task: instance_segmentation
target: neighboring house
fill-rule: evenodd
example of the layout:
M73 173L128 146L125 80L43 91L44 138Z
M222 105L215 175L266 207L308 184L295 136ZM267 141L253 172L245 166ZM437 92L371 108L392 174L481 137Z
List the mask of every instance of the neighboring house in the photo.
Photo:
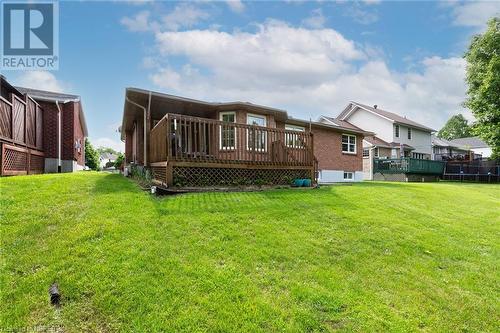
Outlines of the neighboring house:
M1 175L12 175L51 172L71 172L76 170L83 169L85 159L84 152L84 140L87 135L87 129L79 96L51 92L19 87L14 87L8 83L4 76L0 76L0 113Z
M451 160L464 161L471 160L477 158L474 153L470 150L463 146L444 139L438 137L433 135L432 138L432 148L433 150L432 159L438 161L446 161Z
M383 158L381 159L391 158L393 146L389 143L375 136L366 136L363 141L363 179L368 180L372 180L373 159L376 158Z
M118 157L118 156L112 153L104 152L105 153L101 153L99 158L100 164L100 168L102 169L106 168L106 165L110 165L107 163L114 163ZM113 166L114 168L114 165Z
M340 124L327 124L290 118L284 110L242 102L220 103L207 102L129 87L126 91L124 111L120 135L125 144L125 164L128 169L132 165L151 168L154 181L164 186L194 187L213 186L229 186L259 184L289 184L294 178L308 178L315 179L318 174L320 182L353 181L361 180L362 164L362 139L366 132L345 122Z
M380 180L387 180L410 181L435 179L435 175L442 173L441 164L429 163L424 162L431 159L432 153L431 134L436 131L426 126L391 112L379 109L377 105L371 106L351 101L344 109L337 118L322 116L321 121L325 123L332 123L336 121L346 121L362 129L375 133L375 136L366 136L363 142L363 178L369 180L375 179ZM389 172L377 172L377 170L389 170ZM412 158L404 161L398 159L401 158ZM415 160L423 160L422 163Z
M476 154L481 156L483 158L487 158L491 157L492 153L492 148L489 146L487 144L477 137L467 137L469 138L465 138L455 139L450 141L452 144L461 146L472 151Z
M408 157L419 159L430 159L432 154L431 135L435 130L426 126L391 112L380 109L375 104L373 107L355 102L350 102L346 107L339 115L336 119L347 121L358 127L375 133L376 137L390 144L391 146L391 158ZM324 117L322 118L327 120L330 118Z

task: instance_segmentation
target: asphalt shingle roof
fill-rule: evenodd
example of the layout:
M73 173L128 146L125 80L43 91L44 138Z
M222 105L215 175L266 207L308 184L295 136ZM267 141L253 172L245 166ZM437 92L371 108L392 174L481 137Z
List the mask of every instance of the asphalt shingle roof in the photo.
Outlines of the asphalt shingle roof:
M467 138L463 138L451 140L450 143L461 146L472 148L488 148L489 146L483 141L477 137L469 137Z
M377 108L356 102L351 101L351 103L358 106L380 115L393 121L397 123L404 124L425 130L434 132L435 130L431 128L424 125L418 123L407 118L388 111Z

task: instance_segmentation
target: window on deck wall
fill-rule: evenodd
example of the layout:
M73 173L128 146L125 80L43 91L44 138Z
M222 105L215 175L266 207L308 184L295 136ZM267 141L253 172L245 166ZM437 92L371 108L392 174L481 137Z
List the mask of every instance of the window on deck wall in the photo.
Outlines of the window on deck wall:
M342 152L347 153L356 153L356 136L354 135L343 134L342 137Z
M236 145L236 130L235 126L229 124L221 125L220 132L220 149L227 150L235 149ZM235 112L220 112L220 120L226 123L236 123L236 117Z
M285 135L286 146L288 147L297 148L302 148L304 147L304 143L301 135L297 134L287 133ZM285 126L285 130L291 131L304 132L306 128L299 126L286 124Z
M262 151L266 151L267 137L267 132L264 130L256 128L254 129L247 129L247 149L251 150ZM247 125L253 125L262 127L266 127L266 117L258 115L248 114L247 117Z

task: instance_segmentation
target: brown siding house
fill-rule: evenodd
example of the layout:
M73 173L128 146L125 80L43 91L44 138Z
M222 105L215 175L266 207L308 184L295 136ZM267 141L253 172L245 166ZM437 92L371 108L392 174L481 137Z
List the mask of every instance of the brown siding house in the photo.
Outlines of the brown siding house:
M289 117L286 111L274 108L243 102L219 103L207 102L129 87L125 94L125 104L120 136L125 143L125 162L127 167L149 168L156 183L167 187L171 186L190 187L228 185L273 184L285 184L296 178L308 178L322 182L352 181L361 180L362 166L362 139L365 134L370 134L346 122L335 124L327 124L302 120Z
M85 120L79 96L12 86L4 77L0 75L0 144L1 148L0 161L0 175L13 175L39 173L70 172L83 169L85 161L84 150L84 142L87 132Z

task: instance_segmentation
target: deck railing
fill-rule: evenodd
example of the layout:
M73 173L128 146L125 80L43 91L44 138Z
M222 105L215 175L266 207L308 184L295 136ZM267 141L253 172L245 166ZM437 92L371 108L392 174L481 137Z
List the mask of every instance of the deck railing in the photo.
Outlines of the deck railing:
M443 174L445 163L440 161L436 161L420 159L408 158L401 158L397 159L374 159L374 173L380 172L381 173L403 173L426 174L434 174L439 175Z
M258 165L300 166L312 167L314 162L313 145L313 138L311 133L307 131L302 132L219 121L210 119L171 114L167 114L155 125L150 134L150 150L151 162L176 161L207 163L218 163L229 164L234 163Z

